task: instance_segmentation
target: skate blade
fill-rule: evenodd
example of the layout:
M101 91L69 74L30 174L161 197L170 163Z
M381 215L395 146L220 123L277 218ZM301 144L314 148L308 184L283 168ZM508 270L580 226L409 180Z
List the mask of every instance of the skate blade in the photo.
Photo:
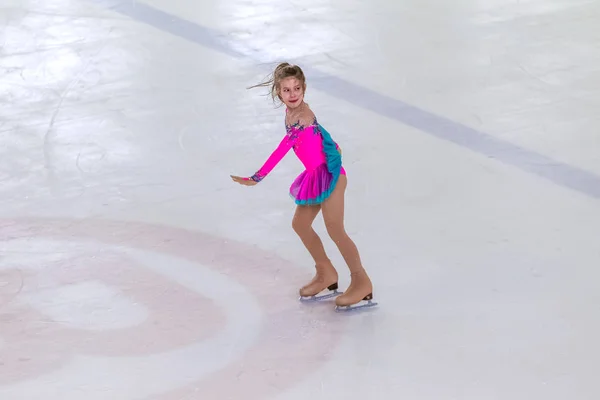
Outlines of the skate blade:
M317 302L330 299L338 296L344 293L337 290L335 290L331 292L326 294L320 295L319 294L311 296L300 296L299 301L305 303L310 303Z
M374 307L378 305L378 303L372 300L362 300L362 301L356 304L347 306L336 306L335 309L336 312L341 312L341 313L357 311L357 310L361 310Z

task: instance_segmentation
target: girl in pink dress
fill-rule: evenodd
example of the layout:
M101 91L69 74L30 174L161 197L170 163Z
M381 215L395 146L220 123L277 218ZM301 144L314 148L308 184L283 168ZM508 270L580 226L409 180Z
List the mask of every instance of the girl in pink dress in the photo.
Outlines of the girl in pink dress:
M234 181L247 186L255 185L264 179L292 148L306 169L293 182L289 191L297 206L292 223L293 228L315 261L316 274L311 281L300 289L301 300L320 300L335 297L336 310L351 310L357 308L374 306L371 281L362 265L358 249L346 232L344 226L344 198L347 181L346 172L342 166L341 151L330 135L317 121L316 117L304 100L306 85L304 73L300 67L282 63L275 69L270 80L252 87L269 86L273 100L277 98L287 106L285 124L286 134L277 147L259 170L250 177L231 176ZM319 211L322 211L327 232L340 251L350 270L351 283L343 295L338 292L338 273L326 254L322 241L311 226ZM324 290L330 290L329 294L319 296Z

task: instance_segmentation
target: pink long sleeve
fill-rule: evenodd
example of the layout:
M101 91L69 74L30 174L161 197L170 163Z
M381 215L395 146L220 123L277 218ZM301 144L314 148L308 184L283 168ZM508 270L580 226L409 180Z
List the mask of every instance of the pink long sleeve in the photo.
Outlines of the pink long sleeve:
M296 135L288 135L283 138L278 146L272 153L261 168L253 175L249 178L257 182L262 181L274 168L283 158L289 151L293 146L296 140Z

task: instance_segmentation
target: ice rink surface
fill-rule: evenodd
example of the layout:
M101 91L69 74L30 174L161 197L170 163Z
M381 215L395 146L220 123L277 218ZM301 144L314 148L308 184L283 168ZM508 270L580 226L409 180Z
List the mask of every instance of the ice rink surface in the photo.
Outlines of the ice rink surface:
M378 399L427 400L597 400L600 396L597 372L600 367L600 38L600 2L588 0L375 0L369 1L179 0L3 0L0 11L0 400L289 400ZM265 77L280 60L298 63L308 75L307 101L342 148L349 181L346 202L346 225L373 280L378 308L348 316L333 312L333 303L300 305L296 290L313 276L312 260L291 228L294 206L286 191L302 167L291 152L263 183L250 189L232 183L229 174L252 175L284 136L283 115L260 90L245 90ZM349 280L345 263L330 241L325 242L345 289ZM315 228L327 239L321 218Z

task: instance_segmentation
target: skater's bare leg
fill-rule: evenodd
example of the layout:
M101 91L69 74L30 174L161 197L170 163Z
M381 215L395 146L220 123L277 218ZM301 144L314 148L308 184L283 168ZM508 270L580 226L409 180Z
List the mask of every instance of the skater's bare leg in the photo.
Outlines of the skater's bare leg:
M328 233L337 246L349 268L351 276L351 283L345 293L336 299L336 304L341 306L355 304L359 302L367 296L372 295L372 284L362 264L359 252L355 244L345 231L344 222L344 202L345 192L347 185L347 177L344 175L340 175L337 185L330 197L321 205L326 228Z
M322 242L320 238L313 228L312 225L321 208L319 204L311 206L297 206L295 214L292 222L292 226L311 255L315 263L316 274L312 280L306 285L300 289L300 296L312 296L317 294L338 281L338 274L327 255Z

